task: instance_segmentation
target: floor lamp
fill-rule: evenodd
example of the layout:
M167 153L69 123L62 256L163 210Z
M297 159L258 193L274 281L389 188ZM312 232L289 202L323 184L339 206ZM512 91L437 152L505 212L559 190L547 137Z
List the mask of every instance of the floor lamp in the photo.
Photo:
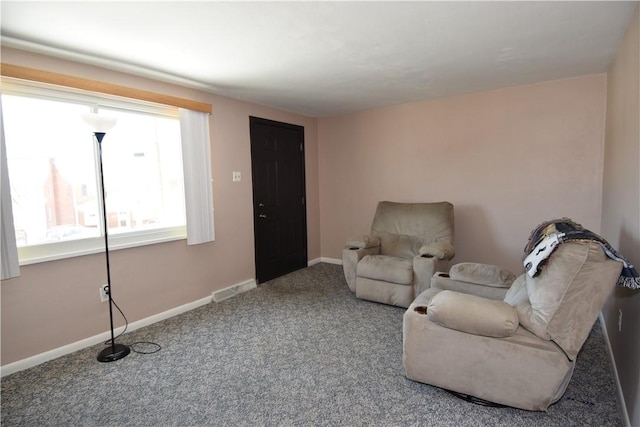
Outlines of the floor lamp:
M115 344L113 317L113 301L112 297L113 289L111 285L108 239L108 224L104 183L102 155L102 141L107 131L115 126L117 118L101 116L95 113L89 113L82 116L84 121L93 128L95 137L97 142L99 162L100 182L100 192L102 200L102 207L104 223L104 233L107 279L109 308L111 341L110 345L98 353L97 360L101 362L112 362L126 357L130 352L130 348L123 344Z

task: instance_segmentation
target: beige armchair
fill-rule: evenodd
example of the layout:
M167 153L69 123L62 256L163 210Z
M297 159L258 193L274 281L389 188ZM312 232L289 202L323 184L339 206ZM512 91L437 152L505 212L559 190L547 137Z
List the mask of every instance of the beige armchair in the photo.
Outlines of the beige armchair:
M526 273L513 280L513 275L497 267L468 263L454 265L448 273L436 273L429 289L420 294L405 313L403 327L403 359L406 375L410 379L487 401L528 410L544 410L562 397L572 376L576 358L606 300L620 275L622 264L607 257L601 245L597 242L576 240L558 245L539 274L532 278Z
M399 203L384 201L378 204L372 225L370 234L349 239L343 251L343 268L346 280L350 289L358 298L407 308L417 295L429 287L431 278L436 271L447 270L449 261L454 255L453 239L454 235L454 222L453 205L448 202L426 203Z

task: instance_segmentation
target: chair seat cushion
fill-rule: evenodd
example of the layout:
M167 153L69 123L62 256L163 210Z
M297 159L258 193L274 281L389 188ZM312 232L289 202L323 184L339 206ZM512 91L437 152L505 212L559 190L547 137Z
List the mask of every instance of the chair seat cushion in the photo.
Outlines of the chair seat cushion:
M357 276L377 280L406 285L413 285L413 265L411 261L402 258L383 255L366 255L360 261L357 266Z

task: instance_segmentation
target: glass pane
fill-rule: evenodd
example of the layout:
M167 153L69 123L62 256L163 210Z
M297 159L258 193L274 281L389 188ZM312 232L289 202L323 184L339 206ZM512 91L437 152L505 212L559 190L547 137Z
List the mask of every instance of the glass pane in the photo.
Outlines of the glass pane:
M108 131L102 143L104 176L109 230L111 234L185 225L185 215L179 119L132 112L126 112L101 108L100 114L118 117L116 126Z
M100 230L97 214L97 192L94 150L91 134L80 118L82 113L88 112L88 107L81 105L33 98L3 95L2 99L9 175L17 243L19 247L99 236Z

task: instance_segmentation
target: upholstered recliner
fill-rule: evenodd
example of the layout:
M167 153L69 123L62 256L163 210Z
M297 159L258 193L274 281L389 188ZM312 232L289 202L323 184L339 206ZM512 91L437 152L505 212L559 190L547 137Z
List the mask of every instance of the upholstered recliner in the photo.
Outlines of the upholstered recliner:
M405 313L403 329L403 359L406 375L410 379L491 402L529 410L543 410L561 398L571 378L577 356L607 298L620 275L622 264L607 257L599 242L576 240L559 244L537 276L522 275L513 281L514 276L496 266L468 263L453 265L449 274L437 273L432 280L431 288L420 294Z
M454 256L453 238L454 234L454 222L453 205L448 202L424 203L400 203L384 201L378 204L372 225L370 234L349 239L343 251L343 269L348 286L358 298L407 308L418 294L429 287L432 275L437 271L446 270L450 259Z

